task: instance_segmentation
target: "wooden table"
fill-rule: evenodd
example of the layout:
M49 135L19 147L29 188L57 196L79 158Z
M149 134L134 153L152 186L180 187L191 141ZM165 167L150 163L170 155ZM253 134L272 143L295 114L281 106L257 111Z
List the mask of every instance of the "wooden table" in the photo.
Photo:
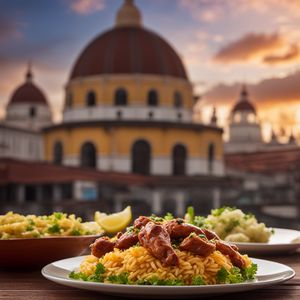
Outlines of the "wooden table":
M9 272L0 270L0 299L11 300L15 300L24 299L28 300L39 299L45 300L60 299L68 300L87 299L91 300L95 299L99 300L114 299L121 299L123 298L110 296L99 293L89 292L66 287L51 282L42 277L40 271L22 272ZM274 300L279 299L300 299L300 253L285 256L273 257L267 257L266 259L283 263L293 268L296 272L296 276L291 280L283 284L273 286L259 290L247 292L224 295L210 299L234 300L237 299L250 300L270 299Z

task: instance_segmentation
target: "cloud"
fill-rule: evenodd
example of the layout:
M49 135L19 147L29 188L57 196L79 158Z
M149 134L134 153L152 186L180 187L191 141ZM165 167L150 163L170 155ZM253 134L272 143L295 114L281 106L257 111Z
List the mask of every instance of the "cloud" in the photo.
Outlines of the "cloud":
M288 42L285 36L279 33L266 34L262 33L248 33L240 38L228 44L219 50L213 57L213 62L224 64L231 64L247 62L257 62L270 65L291 63L300 60L300 53L298 44Z
M256 84L249 84L248 88L251 98L254 103L273 104L281 104L291 102L300 101L300 70L295 72L282 78L272 78L266 79L261 81ZM231 85L219 84L213 87L202 96L206 103L217 104L215 103L224 104L228 104L232 105L238 98L241 87L241 83L236 83Z
M283 54L281 55L268 55L263 58L263 60L265 63L274 65L277 64L289 62L293 62L299 60L300 56L299 46L295 44L289 46L291 47Z
M285 41L283 37L277 33L270 34L256 33L248 33L240 38L228 44L222 48L217 52L213 58L215 62L228 64L229 63L234 63L248 61L255 59L258 57L263 57L276 49L280 49L285 46Z
M20 30L19 32L18 27L19 23L12 19L8 19L8 18L2 15L0 15L0 44L2 44L9 40L14 38L18 38L22 36Z
M65 1L69 6L70 9L74 12L81 15L86 15L91 14L95 12L103 10L105 7L105 1L103 0L65 0Z

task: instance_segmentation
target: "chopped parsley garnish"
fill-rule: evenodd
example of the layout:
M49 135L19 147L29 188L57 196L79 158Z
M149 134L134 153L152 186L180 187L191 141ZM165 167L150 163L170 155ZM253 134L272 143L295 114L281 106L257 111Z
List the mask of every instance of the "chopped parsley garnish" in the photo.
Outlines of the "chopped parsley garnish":
M76 272L72 271L69 275L69 278L77 280L89 281L98 282L103 282L104 278L103 275L105 272L105 268L102 263L98 263L96 266L95 273L92 275L88 276L85 274L81 272Z
M152 221L157 222L163 222L164 220L164 218L156 216L157 215L153 214L149 217Z
M205 217L201 216L195 216L194 221L194 225L200 227L206 227L204 226L205 224Z
M168 286L179 286L184 285L184 282L182 280L176 279L169 279L163 280L165 279L159 279L158 277L154 276L153 277L148 279L140 280L136 283L139 285L151 285Z
M191 238L197 235L196 234L195 232L191 232L188 237Z
M54 215L55 219L60 220L62 219L63 215L63 213L59 212L55 212Z
M164 217L160 217L155 215L156 214L153 214L149 217L152 221L157 222L162 222L167 220L171 220L174 219L173 213L172 215L169 211Z
M216 209L211 210L211 214L214 216L220 216L225 210L232 211L236 209L236 207L229 207L226 206Z
M240 222L237 220L230 220L229 224L224 228L226 229L224 229L226 233L230 233L236 226L240 225Z
M48 229L48 233L59 233L61 228L60 227L56 222L55 224L54 224L50 227Z
M73 229L71 233L72 236L80 236L81 234L80 230L76 229Z
M206 285L206 284L203 278L201 277L203 276L197 276L195 277L194 277L192 281L192 285Z
M194 207L190 206L187 209L187 211L185 215L185 218L188 223L193 224L194 224L195 215L194 211Z
M257 264L251 264L250 266L246 268L241 271L242 274L245 279L245 280L249 280L254 279L257 272Z
M242 217L246 220L248 220L252 218L256 218L255 217L252 213L247 213L249 214L246 214Z
M128 234L133 233L138 234L140 231L140 229L133 227L135 226L131 226L126 228L126 233L130 233Z
M33 231L34 230L33 226L29 225L26 227L26 231Z
M69 274L69 278L73 279L78 280L88 281L88 276L81 272L77 272L73 271Z
M128 277L128 273L122 273L118 275L111 275L106 279L112 283L119 284L130 284L130 281Z
M257 264L253 264L248 267L244 269L241 269L237 267L232 267L230 271L227 271L223 266L217 273L217 283L230 283L228 284L236 283L240 283L245 281L248 280L254 279L257 271Z
M168 212L164 217L164 220L170 220L174 219L174 217L172 213Z

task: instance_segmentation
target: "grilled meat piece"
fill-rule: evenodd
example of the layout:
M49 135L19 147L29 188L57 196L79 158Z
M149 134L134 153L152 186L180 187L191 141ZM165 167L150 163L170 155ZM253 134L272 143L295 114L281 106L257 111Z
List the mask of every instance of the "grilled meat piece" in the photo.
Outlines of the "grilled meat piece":
M192 235L185 238L181 243L179 247L180 250L183 250L188 251L194 254L199 255L206 257L212 253L216 250L216 245L212 242L205 238L202 238L195 234L192 234Z
M220 241L216 241L216 249L220 251L222 254L227 255L228 255L233 265L238 267L241 268L245 268L246 264L245 265L245 261L240 253L234 249L233 248L232 246L227 243L223 241L219 240Z
M193 231L196 235L201 234L205 235L204 231L198 227L185 223L183 219L178 218L172 220L165 223L164 226L167 231L172 239L176 239L185 238L189 236Z
M115 242L111 241L108 237L104 236L106 237L101 237L97 239L96 239L94 243L90 245L91 250L91 254L99 258L100 258L107 253L113 251L113 250L115 246Z
M131 233L127 233L127 232L123 234L122 234L116 241L115 247L121 250L124 250L129 248L137 244L139 240L137 234L133 232Z
M171 245L170 237L168 233L164 227L151 221L146 224L146 226L142 228L138 236L140 244L149 251L152 255L158 259L166 266L175 266L179 264L179 260L174 250Z
M137 218L134 222L134 228L136 228L140 229L146 225L147 223L151 221L151 219L145 216L141 216Z

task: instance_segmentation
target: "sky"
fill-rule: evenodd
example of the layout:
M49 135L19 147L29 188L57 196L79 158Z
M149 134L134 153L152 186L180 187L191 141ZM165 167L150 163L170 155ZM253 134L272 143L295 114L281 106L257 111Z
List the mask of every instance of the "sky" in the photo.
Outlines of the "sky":
M262 124L264 137L267 141L272 130L281 135L283 140L292 132L300 138L300 0L135 0L142 13L144 26L157 32L173 46L184 61L190 79L194 86L195 93L202 96L195 109L196 117L208 122L214 105L216 109L220 126L225 126L233 104L237 101L242 83L247 85L251 100L255 105ZM93 38L114 25L115 15L123 0L0 0L0 117L5 115L5 107L14 89L23 82L28 62L32 63L35 83L45 92L56 121L60 120L64 97L64 88L68 80L72 66L82 50Z

